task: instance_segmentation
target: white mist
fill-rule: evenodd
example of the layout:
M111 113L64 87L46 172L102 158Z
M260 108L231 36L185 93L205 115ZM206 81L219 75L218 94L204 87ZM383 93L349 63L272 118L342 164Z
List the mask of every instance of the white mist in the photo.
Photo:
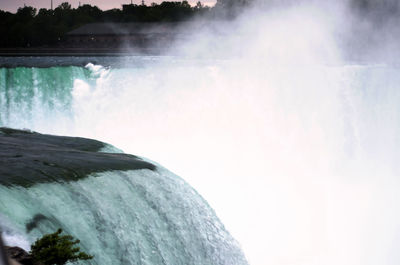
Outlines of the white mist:
M397 191L399 168L397 161L399 146L400 70L393 66L369 64L359 65L343 61L336 37L340 36L346 14L340 5L310 6L303 4L288 9L279 7L266 14L251 11L233 23L234 28L224 28L226 35L222 38L207 32L176 48L187 57L169 57L149 58L149 62L139 66L127 65L120 69L110 69L89 65L95 81L91 82L83 78L75 78L72 94L72 117L62 113L56 122L32 128L43 132L83 136L106 141L127 152L146 157L158 162L185 179L209 202L228 229L241 244L248 259L252 265L277 264L332 264L355 265L398 264L400 256L396 246L400 243L400 216L396 210L399 206L400 198Z

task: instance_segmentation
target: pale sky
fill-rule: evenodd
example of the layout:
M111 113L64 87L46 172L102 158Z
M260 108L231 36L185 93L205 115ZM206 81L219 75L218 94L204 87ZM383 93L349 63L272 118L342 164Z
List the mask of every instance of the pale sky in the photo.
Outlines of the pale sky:
M32 6L38 9L43 8L50 8L50 0L0 0L0 9L8 11L15 13L18 8L24 6L24 4L29 5L27 6ZM122 4L129 4L131 0L111 0L113 1L107 0L67 0L72 6L74 8L78 7L79 3L84 4L97 5L100 9L105 10L115 8L121 8ZM208 5L214 5L215 0L201 0L202 3ZM153 2L159 3L164 0L145 0L146 5L150 5ZM54 7L58 6L61 2L66 2L66 0L53 0L53 5ZM133 4L140 4L142 0L133 0ZM190 4L194 5L198 0L188 0ZM172 1L174 0L167 0Z

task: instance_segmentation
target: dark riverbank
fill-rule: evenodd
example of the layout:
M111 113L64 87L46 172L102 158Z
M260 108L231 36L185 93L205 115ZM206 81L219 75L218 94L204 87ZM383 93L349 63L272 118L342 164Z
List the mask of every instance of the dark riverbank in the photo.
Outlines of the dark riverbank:
M16 57L45 56L58 56L62 57L75 56L79 57L94 56L98 57L105 56L124 56L147 55L160 55L163 51L162 49L152 48L137 48L133 49L117 48L62 48L54 47L50 48L46 47L47 48L0 48L0 56L9 57Z
M152 55L128 55L124 56L108 55L103 54L100 56L86 54L81 56L74 55L70 56L65 55L61 56L54 54L44 56L37 55L27 56L29 55L23 56L19 54L14 56L0 56L0 67L10 68L21 67L33 67L37 68L60 67L68 67L72 66L85 67L89 63L106 67L115 67L117 68L126 65L139 67L160 59L160 56ZM166 59L172 58L172 56L161 56Z

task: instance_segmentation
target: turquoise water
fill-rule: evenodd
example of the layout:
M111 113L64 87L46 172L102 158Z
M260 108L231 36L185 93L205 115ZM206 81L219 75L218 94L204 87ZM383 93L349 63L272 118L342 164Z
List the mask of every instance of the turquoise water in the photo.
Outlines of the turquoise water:
M180 178L164 169L160 168L157 172L146 170L119 172L109 172L93 175L83 180L67 183L40 184L27 189L20 187L0 187L0 220L6 240L24 245L47 233L53 232L59 228L81 240L81 246L83 250L95 256L93 260L81 264L199 264L247 264L239 246L226 230L207 203L189 186ZM38 215L42 217L29 233L25 225Z
M196 264L200 265L215 264L248 264L239 245L227 231L207 202L182 179L159 166L156 172L144 170L121 172L108 172L92 175L83 180L65 183L40 184L27 188L17 186L9 187L0 187L0 224L3 230L6 242L11 245L18 245L27 249L36 238L61 228L67 233L80 239L82 249L95 256L93 260L84 264L164 264L177 265ZM33 68L21 67L0 69L0 126L35 129L48 132L51 127L67 134L77 118L74 99L80 95L75 88L83 85L90 91L97 86L107 69L92 65L85 67L65 67ZM35 223L34 227L28 229L26 224ZM109 147L106 151L115 152L115 148Z
M400 136L400 69L392 65L318 64L272 64L262 58L251 58L220 61L198 61L152 58L144 63L114 66L95 65L41 68L2 68L0 78L0 125L34 130L45 133L88 137L110 143L128 153L151 158L180 175L208 201L226 228L216 219L214 211L198 201L200 197L190 188L183 190L178 188L156 193L146 182L165 178L172 182L160 183L160 188L180 181L167 172L113 172L116 183L107 183L109 172L82 181L63 185L39 186L27 191L16 188L1 191L2 201L11 197L16 210L3 218L11 234L9 238L27 245L38 235L55 229L58 223L78 237L87 236L85 246L103 259L121 258L124 254L108 254L98 250L110 242L110 251L126 245L126 254L134 261L173 264L241 264L244 256L226 230L238 241L252 264L379 264L396 264L400 257L395 247L399 242L400 216L395 210L399 205L398 185ZM24 230L24 224L38 212L48 217L29 233ZM155 218L155 223L148 226L139 223L139 228L126 231L129 223L142 218ZM138 212L133 205L129 212L126 204L134 205L137 200L150 204ZM70 211L85 213L81 218L63 220ZM94 221L93 233L83 235L82 229L89 226ZM128 199L139 186L147 191ZM161 205L152 205L158 193L163 197ZM176 221L168 212L183 214ZM62 201L53 196L57 192L64 195ZM142 246L136 237L148 240ZM38 206L31 206L36 197ZM55 191L49 195L47 188ZM46 208L48 202L56 203Z
M81 78L86 80L90 78L90 72L80 67L63 67L41 68L34 68L18 67L16 68L0 68L0 104L1 108L0 117L0 124L12 127L20 127L29 128L33 127L33 122L39 120L49 119L49 121L56 119L58 115L68 115L71 110L71 103L72 99L71 92L75 78Z

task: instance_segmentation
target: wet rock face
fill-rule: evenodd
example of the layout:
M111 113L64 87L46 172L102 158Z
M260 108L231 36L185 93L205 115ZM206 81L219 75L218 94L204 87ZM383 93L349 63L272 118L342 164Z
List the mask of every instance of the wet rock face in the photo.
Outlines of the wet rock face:
M39 262L35 262L30 254L25 251L24 249L17 247L11 247L5 246L5 250L8 256L11 260L11 264L15 264L14 262L19 262L16 264L26 265L41 265L43 264Z
M131 170L144 169L155 170L155 166L135 156L126 154L104 153L97 152L106 145L104 143L94 140L82 138L47 135L28 131L5 128L0 128L0 185L15 185L28 186L43 182L66 181L74 181L85 177L91 173L115 170Z

